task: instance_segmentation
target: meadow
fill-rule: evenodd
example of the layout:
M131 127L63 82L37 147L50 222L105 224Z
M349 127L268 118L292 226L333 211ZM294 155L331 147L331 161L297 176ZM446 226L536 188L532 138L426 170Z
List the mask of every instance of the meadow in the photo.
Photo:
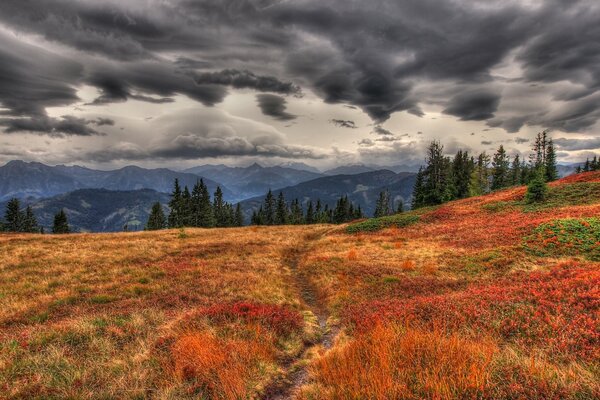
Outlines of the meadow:
M13 399L263 399L599 399L600 393L600 172L575 175L551 184L547 201L534 206L524 202L525 188L520 187L388 217L335 226L323 225L171 230L139 233L51 235L0 235L0 398Z

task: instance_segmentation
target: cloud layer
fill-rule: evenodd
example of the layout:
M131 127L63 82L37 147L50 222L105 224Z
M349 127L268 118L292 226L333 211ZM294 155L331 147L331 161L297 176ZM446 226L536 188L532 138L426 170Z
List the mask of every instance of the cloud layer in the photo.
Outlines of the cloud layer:
M197 103L199 108L220 106L232 93L248 91L255 95L255 107L269 120L290 121L299 116L288 111L289 101L310 93L326 104L343 104L363 111L375 126L374 131L385 137L389 131L380 126L396 113L404 112L423 118L430 109L464 122L478 121L514 134L525 127L548 128L568 133L594 134L600 120L600 4L594 0L474 0L372 0L291 1L271 0L133 0L125 1L59 0L3 0L0 4L0 125L5 133L29 132L56 137L103 135L102 127L112 127L111 119L93 121L73 115L49 116L48 108L75 105L110 107L134 100L149 104L172 104L180 95ZM285 136L276 143L259 143L243 134L215 136L213 124L210 129L179 132L157 156L188 158L220 153L307 158L314 156L288 145ZM91 86L98 94L84 105L77 92L85 86ZM334 116L333 125L345 127L357 126L350 118ZM564 142L564 149L590 148L591 141L580 145ZM119 149L124 154L131 154L132 147ZM109 145L119 147L119 137Z

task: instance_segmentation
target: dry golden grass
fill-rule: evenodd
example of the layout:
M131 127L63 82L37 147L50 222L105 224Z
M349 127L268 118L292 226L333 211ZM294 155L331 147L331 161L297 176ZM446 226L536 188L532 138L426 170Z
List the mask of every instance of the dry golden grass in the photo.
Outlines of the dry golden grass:
M182 342L201 337L213 346L217 341L227 349L241 353L238 358L228 359L217 370L239 371L246 368L254 383L250 385L242 373L238 378L249 396L257 391L276 374L282 361L297 354L302 348L302 333L281 336L265 330L257 340L250 337L258 328L250 322L229 332L223 323L198 322L189 316L199 308L242 301L283 306L292 310L305 311L284 260L287 253L303 236L324 229L317 227L283 227L279 228L225 229L213 230L191 229L141 233L53 235L0 235L0 397L15 398L144 398L194 398L204 391L214 391L219 379L203 387L206 377L184 375L185 363L203 356L182 352ZM222 398L236 398L241 386L223 377ZM253 357L254 351L265 356L259 369Z
M537 224L559 218L578 218L598 215L600 204L597 199L525 212L517 203L525 189L516 188L423 211L419 221L403 228L393 227L370 233L348 234L345 227L319 226L256 227L206 230L192 229L137 233L65 235L0 235L0 398L165 399L207 398L226 399L257 398L266 392L304 399L469 399L585 399L600 398L598 345L600 263L577 256L560 259L540 257L524 250L522 240ZM307 364L308 377L288 372ZM600 184L600 174L577 178ZM322 334L325 319L329 333Z

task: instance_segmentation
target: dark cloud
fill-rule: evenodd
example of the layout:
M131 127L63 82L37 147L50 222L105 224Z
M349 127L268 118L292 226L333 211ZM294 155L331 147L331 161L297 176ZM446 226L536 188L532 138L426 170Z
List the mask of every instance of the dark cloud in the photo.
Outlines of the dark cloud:
M296 118L296 116L285 111L286 109L286 101L283 97L271 94L257 94L256 97L259 106L263 114L272 117L276 119L285 121L292 120Z
M526 143L530 141L529 139L525 138L516 137L514 140L517 144L521 144Z
M336 126L345 128L356 129L357 127L354 121L350 120L335 119L331 119L330 122L331 123Z
M394 134L390 131L378 125L377 124L374 128L374 133L378 134L379 135L392 135Z
M600 149L600 138L581 139L555 138L554 143L559 149L564 150L570 151L583 150L595 150Z
M0 119L0 126L4 126L4 133L27 132L39 134L44 134L55 137L70 136L89 136L102 135L104 134L88 126L92 123L98 125L97 121L88 121L84 119L71 116L64 116L59 119L41 116L35 117L13 118Z
M301 94L300 87L290 82L283 82L272 76L260 76L246 70L241 71L230 69L220 71L212 72L207 72L199 74L194 77L196 84L201 85L217 85L230 86L239 89L244 89L248 88L266 92L272 92L284 94Z
M457 117L464 121L479 121L492 118L500 102L500 96L496 93L484 90L471 90L457 95L451 98L447 107L443 112Z
M481 144L487 146L491 145L492 144L494 143L491 141L481 141Z
M306 1L249 0L132 0L128 1L22 0L0 1L0 24L6 29L26 35L29 40L59 52L62 56L24 44L20 39L0 33L0 101L5 115L31 118L30 125L42 124L48 107L69 105L77 101L77 89L87 83L101 92L92 103L98 105L135 100L153 103L169 103L179 94L210 107L223 101L231 89L247 89L283 95L300 95L302 87L320 96L323 101L361 109L377 123L385 122L393 113L404 112L423 117L423 104L439 104L445 113L466 121L487 121L490 126L517 133L524 125L537 125L569 132L582 132L596 126L600 117L597 106L600 89L600 7L595 0L540 0L534 5L527 2L444 0L376 0L364 2L356 0ZM538 109L517 107L503 88L512 85L541 94ZM514 56L524 75L505 77L495 67L511 62Z

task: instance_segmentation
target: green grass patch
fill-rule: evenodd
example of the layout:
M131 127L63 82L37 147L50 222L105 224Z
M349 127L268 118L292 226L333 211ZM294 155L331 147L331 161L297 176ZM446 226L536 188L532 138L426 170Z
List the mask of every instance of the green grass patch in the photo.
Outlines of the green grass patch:
M554 257L569 256L582 256L594 261L600 261L600 218L584 218L582 219L561 219L542 224L535 228L532 234L523 239L523 245L526 251L538 256Z
M395 215L377 218L373 218L350 225L346 229L348 233L373 232L386 228L393 227L404 227L415 224L420 220L420 216L413 213L403 213Z
M547 199L541 202L528 204L524 199L519 201L502 201L485 204L481 208L486 211L495 213L519 209L524 212L531 212L542 211L554 208L591 204L600 202L600 183L594 182L583 182L557 186L548 188Z
M114 301L116 299L112 296L106 295L95 295L90 298L89 301L94 304L106 304Z

